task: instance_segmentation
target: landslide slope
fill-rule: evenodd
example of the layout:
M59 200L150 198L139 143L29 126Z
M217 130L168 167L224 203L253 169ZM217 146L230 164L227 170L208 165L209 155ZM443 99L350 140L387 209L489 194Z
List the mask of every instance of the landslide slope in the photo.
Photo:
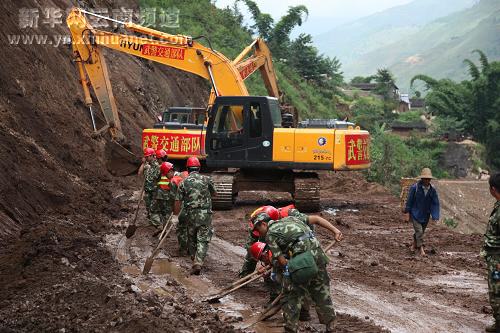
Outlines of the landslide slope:
M109 205L110 195L109 188L116 186L123 180L113 178L104 167L103 155L104 139L91 139L92 129L87 109L84 105L75 67L71 61L71 48L67 45L9 45L9 37L26 34L48 35L50 41L53 36L70 34L64 22L52 28L42 22L45 8L56 7L65 10L75 5L68 1L46 1L22 0L18 1L4 1L0 3L1 52L0 73L0 171L0 236L15 235L26 223L39 221L41 215L53 212L65 214L105 211ZM106 53L113 88L125 134L132 144L139 145L142 128L150 126L154 121L154 116L167 106L178 105L204 106L207 95L205 83L195 76L126 55L111 51ZM37 29L21 29L19 25L19 13L22 8L38 9L40 17ZM137 7L136 1L96 1L95 7L132 8Z

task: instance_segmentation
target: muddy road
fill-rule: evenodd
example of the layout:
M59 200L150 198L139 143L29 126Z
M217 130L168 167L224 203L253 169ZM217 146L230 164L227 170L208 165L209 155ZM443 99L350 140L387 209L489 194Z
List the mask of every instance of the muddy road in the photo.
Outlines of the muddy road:
M140 227L134 237L127 240L124 236L125 227L133 217L135 204L140 191L131 185L112 191L112 207L106 211L44 216L41 223L33 223L22 229L19 238L6 243L0 249L0 290L2 297L0 304L0 332L180 332L230 332L243 330L262 310L267 298L262 282L257 281L213 305L201 301L205 296L235 280L243 259L247 225L246 216L258 206L267 202L269 196L261 193L243 195L234 210L214 213L215 236L212 242L202 275L197 277L188 275L191 264L189 258L177 256L177 245L173 232L147 277L141 274L144 263L158 240L152 237L153 230L146 225L143 208L140 214ZM403 221L399 209L399 200L377 184L368 183L358 174L332 174L322 174L322 211L318 213L333 223L345 234L345 240L330 251L331 261L329 267L333 300L338 313L338 332L481 332L491 317L487 296L484 261L478 256L482 237L478 234L461 234L442 225L431 225L426 233L427 249L430 254L427 258L415 257L409 251L412 228ZM251 329L257 332L283 332L281 316L277 316ZM314 312L312 322L301 323L301 331L322 331ZM324 245L331 240L331 236L319 230L318 235ZM286 205L287 196L272 195L273 200Z
M322 199L323 209L319 214L334 223L345 234L345 240L330 251L331 262L328 267L331 275L332 296L339 315L338 326L339 332L481 332L490 320L484 262L479 256L482 236L461 234L451 230L442 224L430 226L426 235L428 258L416 257L409 251L412 228L403 221L399 209L399 200L378 185L368 183L358 176L324 174L322 178L323 188ZM145 277L140 274L145 260L157 242L150 237L152 230L144 226L131 241L116 233L107 235L106 244L111 249L123 272L142 293L154 292L159 298L169 295L168 286L174 284L196 303L206 295L235 280L243 259L247 225L245 216L260 204L266 203L261 193L247 194L231 212L216 212L214 216L215 237L211 244L206 266L201 277L189 277L190 262L188 258L177 257L175 235L171 235L163 252L153 266L152 273ZM260 280L223 299L220 304L211 306L220 319L238 329L244 328L261 309L268 299ZM253 329L258 332L282 332L282 321L279 315ZM300 324L303 331L321 331L322 327L314 314L313 321ZM320 230L318 235L325 245L332 237ZM113 221L115 225L124 227L127 218ZM284 204L287 199L285 195L280 202ZM272 196L276 200L280 200L280 196ZM133 199L138 191L131 193Z

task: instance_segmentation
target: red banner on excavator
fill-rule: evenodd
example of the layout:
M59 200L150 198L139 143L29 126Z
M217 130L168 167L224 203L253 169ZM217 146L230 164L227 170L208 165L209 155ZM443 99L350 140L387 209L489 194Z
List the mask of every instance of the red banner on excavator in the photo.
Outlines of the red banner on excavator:
M181 157L182 156L194 156L201 157L205 143L205 134L201 135L199 132L195 134L187 133L182 133L162 132L162 130L156 131L144 130L142 136L143 149L149 147L155 149L165 149L168 155Z
M370 164L370 134L356 134L354 135L345 135L346 157L346 164L349 165Z

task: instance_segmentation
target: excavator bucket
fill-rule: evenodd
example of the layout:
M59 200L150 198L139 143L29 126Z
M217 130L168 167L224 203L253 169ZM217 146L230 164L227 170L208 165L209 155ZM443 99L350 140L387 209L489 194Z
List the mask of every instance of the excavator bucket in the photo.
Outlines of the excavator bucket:
M106 142L105 148L105 152L106 166L108 171L115 176L127 176L136 173L142 161L128 149L115 141L111 140Z

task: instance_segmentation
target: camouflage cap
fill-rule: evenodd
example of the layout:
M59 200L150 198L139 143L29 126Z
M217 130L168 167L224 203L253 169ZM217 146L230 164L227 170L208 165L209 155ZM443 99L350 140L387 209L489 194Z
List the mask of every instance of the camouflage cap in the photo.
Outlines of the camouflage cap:
M267 213L263 212L254 216L252 221L253 223L254 228L259 224L262 222L267 222L271 221L271 218Z

